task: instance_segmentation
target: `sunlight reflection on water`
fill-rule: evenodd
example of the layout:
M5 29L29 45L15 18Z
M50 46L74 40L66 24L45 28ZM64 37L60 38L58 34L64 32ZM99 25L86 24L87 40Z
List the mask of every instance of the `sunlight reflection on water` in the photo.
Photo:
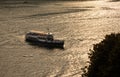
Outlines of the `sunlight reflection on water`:
M0 76L4 75L6 77L13 77L17 76L32 77L52 77L56 76L63 77L67 76L68 77L72 76L71 77L75 76L76 77L80 77L81 73L81 68L87 65L88 58L88 54L86 53L90 52L89 49L92 49L93 45L94 44L99 42L103 39L105 35L114 32L116 32L114 33L120 32L119 24L120 26L119 19L120 15L119 14L115 7L119 8L118 7L120 3L118 2L115 6L115 3L103 2L98 1L76 2L69 2L65 1L67 2L51 2L43 4L39 3L35 4L15 4L5 5L7 4L0 5L0 19L0 28L1 26L0 31L1 31L0 36L0 62L1 60L0 66L0 70L4 73ZM47 29L48 27L53 34L54 34L55 38L61 38L65 40L65 49L63 50L55 48L53 49L49 49L41 47L32 46L28 44L24 41L24 36L28 31L33 30L48 32ZM15 8L16 6L20 8ZM6 70L2 69L7 69L7 72ZM30 7L27 6L32 6Z

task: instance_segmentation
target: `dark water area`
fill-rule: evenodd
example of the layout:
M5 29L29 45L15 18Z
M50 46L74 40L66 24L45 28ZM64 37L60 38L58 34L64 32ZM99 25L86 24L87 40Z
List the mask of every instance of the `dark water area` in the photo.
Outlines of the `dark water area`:
M49 2L51 1L45 2L25 3L17 1L19 2L15 3L17 2L9 2L1 3L0 6L0 77L81 77L81 72L82 74L81 68L82 68L86 65L88 65L87 61L89 61L88 56L89 50L92 49L93 45L99 42L103 39L106 34L116 33L120 32L120 12L119 14L120 8L120 2L116 2L96 1L87 1L83 2L75 1L63 1ZM34 46L27 43L24 38L25 34L31 30L48 32L48 29L53 33L55 38L61 39L65 39L65 44L64 49L55 48L51 49L43 47Z

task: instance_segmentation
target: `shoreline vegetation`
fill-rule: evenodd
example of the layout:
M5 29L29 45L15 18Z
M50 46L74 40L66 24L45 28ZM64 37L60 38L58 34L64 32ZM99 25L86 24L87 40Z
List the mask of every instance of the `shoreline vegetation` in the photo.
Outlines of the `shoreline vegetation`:
M66 2L70 1L70 2L74 1L78 1L82 2L87 1L95 1L97 0L1 0L0 3L1 4L35 4L33 3L37 4L35 3L39 4L43 3L41 4L46 3L48 3L51 2L49 3L54 2L63 2L64 1L64 2L68 1Z
M30 2L40 2L53 1L97 1L95 0L1 0L0 3L9 2L27 2L25 3Z
M59 1L63 1L61 2L66 1L82 1L80 2L85 1L99 1L97 0L0 0L0 4L4 3L2 4L7 3L35 3L40 2L38 3L42 2L40 3L48 2L52 2L53 1L54 2ZM108 2L113 2L120 1L120 0L108 0ZM107 0L105 0L105 1L106 1Z
M30 3L43 2L50 2L55 1L53 2L60 1L82 1L80 2L85 1L99 1L97 0L0 0L0 4L5 3ZM120 0L107 0L109 2L115 2L120 1ZM106 0L105 0L105 1L106 1Z
M104 40L97 44L94 44L93 50L92 50L90 54L89 52L89 58L90 60L89 65L87 68L86 66L84 70L83 71L84 73L82 77L120 77L120 59L119 61L120 57L120 33L114 34L116 33L111 33L113 34L107 35L106 35Z

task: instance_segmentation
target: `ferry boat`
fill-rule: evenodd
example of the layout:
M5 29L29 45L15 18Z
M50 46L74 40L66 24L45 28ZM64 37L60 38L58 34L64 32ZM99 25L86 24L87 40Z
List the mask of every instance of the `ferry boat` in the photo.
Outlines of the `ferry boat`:
M28 32L25 37L25 40L28 42L38 45L50 47L57 47L64 48L64 40L60 40L54 39L53 34L52 33L48 33L38 32L30 31L32 32Z

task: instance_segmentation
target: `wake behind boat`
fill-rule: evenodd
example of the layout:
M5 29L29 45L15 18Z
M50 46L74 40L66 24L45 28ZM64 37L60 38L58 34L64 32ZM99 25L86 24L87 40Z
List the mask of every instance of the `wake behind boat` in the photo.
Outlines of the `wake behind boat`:
M64 40L60 40L54 39L54 38L52 33L46 33L35 31L31 31L26 34L25 39L26 41L34 44L37 45L45 46L50 47L58 47L63 48L64 44Z

